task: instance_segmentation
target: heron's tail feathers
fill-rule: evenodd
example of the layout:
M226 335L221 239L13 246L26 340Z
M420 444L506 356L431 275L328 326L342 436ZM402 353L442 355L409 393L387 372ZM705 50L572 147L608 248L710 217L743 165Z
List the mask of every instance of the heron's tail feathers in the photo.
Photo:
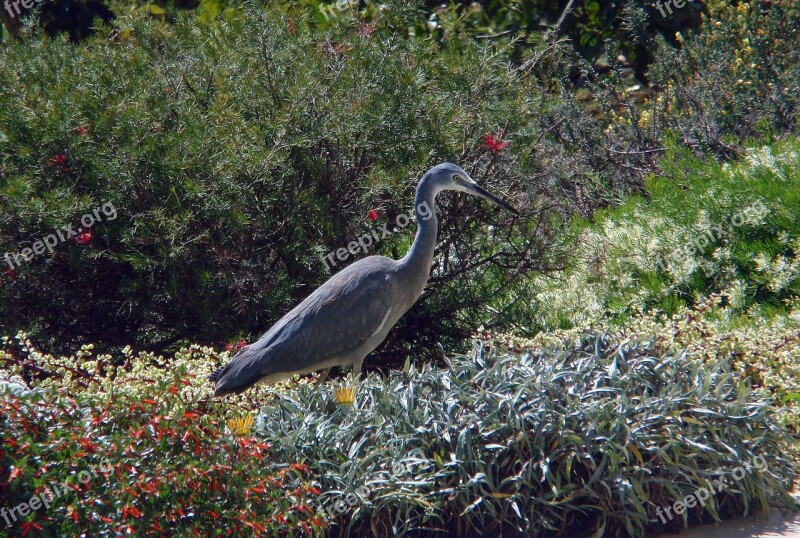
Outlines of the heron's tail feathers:
M225 369L225 366L219 368L210 374L208 378L210 381L215 383L221 376Z

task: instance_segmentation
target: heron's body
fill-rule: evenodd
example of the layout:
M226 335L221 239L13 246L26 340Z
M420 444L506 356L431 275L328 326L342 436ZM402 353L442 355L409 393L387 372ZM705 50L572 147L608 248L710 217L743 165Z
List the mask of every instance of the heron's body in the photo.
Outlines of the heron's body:
M227 365L214 372L210 378L215 384L215 396L241 392L257 383L276 383L296 375L339 366L352 366L358 373L365 357L383 341L393 326L421 295L428 280L435 248L438 225L434 210L435 194L448 187L443 178L451 179L450 174L462 174L467 182L468 176L456 165L445 164L435 167L424 176L417 188L415 206L418 225L417 235L408 254L399 261L382 256L371 256L350 265L332 277L276 323L256 342L243 348ZM470 189L480 189L477 193L502 205L499 201L475 185Z

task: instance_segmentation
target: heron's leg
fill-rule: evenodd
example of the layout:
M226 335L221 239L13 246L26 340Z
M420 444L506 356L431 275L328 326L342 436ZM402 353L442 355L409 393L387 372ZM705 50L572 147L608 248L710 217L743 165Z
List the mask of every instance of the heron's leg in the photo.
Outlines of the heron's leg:
M362 374L363 357L361 360L353 363L352 368L352 373L355 378L357 383L361 378Z
M328 368L323 370L320 376L317 380L314 385L314 387L317 387L324 383L328 376L330 372L331 368Z

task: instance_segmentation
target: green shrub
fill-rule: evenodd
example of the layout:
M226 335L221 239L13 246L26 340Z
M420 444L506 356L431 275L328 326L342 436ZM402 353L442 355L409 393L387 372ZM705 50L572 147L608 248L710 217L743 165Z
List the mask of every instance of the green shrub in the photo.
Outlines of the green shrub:
M557 1L535 0L488 0L473 2L452 2L448 4L429 0L425 4L426 30L441 39L453 39L463 35L469 39L515 41L513 60L520 60L529 50L529 39L548 33L557 39L569 40L571 45L582 58L595 65L603 65L602 57L608 54L610 45L622 51L639 77L643 79L647 66L654 60L657 49L654 45L655 37L660 35L674 43L674 33L700 24L700 4L695 2L686 3L680 10L676 8L670 16L662 17L652 3L640 0L605 2L599 0Z
M0 389L0 507L11 509L30 502L31 513L5 513L4 530L11 523L9 536L41 535L48 536L90 535L181 536L252 536L255 532L271 536L312 535L325 524L313 511L318 492L305 465L274 462L269 445L240 430L241 437L225 431L224 422L208 412L207 402L186 396L186 388L197 382L183 367L151 380L147 397L90 390L65 391L56 385L35 385L32 391L18 385L16 394ZM50 503L42 504L42 494Z
M626 340L585 335L576 330L541 335L531 342L516 338L484 344L472 358L454 357L448 370L408 367L384 380L372 375L359 388L356 407L346 415L330 395L331 387L291 386L277 391L263 386L221 402L210 401L211 386L204 378L228 356L195 344L167 358L126 348L120 356L95 353L91 344L63 357L40 353L24 335L4 339L0 354L0 392L13 392L0 397L0 506L11 507L27 502L51 480L75 482L81 471L111 466L116 472L92 477L87 487L62 496L25 519L26 529L61 534L84 528L111 533L132 527L138 535L158 534L153 519L169 533L210 532L218 526L246 537L253 529L240 521L242 508L254 513L244 518L277 533L297 534L305 525L329 528L331 535L385 532L389 529L447 528L462 536L473 531L526 528L546 534L552 526L575 534L602 524L602 514L609 512L606 529L655 529L660 522L655 508L666 508L703 483L729 474L742 463L763 456L769 469L748 476L740 488L717 494L705 513L689 512L687 522L739 513L763 502L758 490L774 501L790 483L792 448L784 422L797 431L796 387L799 380L796 321L776 319L761 326L737 326L730 309L714 302L660 321L640 316L625 325ZM257 434L247 435L247 426L227 425L243 438L224 433L225 421L256 409L266 403ZM498 353L507 346L526 355ZM203 508L186 517L186 506ZM23 533L23 526L15 525L11 536ZM149 491L156 476L160 490ZM778 408L766 406L771 395ZM182 475L195 467L201 474Z
M800 320L799 302L793 301L785 314L777 314L767 319L757 315L742 315L741 311L726 303L722 296L713 294L691 308L680 305L673 314L655 316L651 313L639 313L624 321L605 319L591 325L596 330L619 331L631 337L652 339L660 352L685 353L690 359L708 362L728 361L732 369L748 380L752 388L775 402L777 414L783 424L796 435L800 430L800 352L800 333L796 330ZM554 345L564 340L578 338L586 329L579 327L538 333L532 340L511 335L496 335L482 330L482 337L491 337L503 341L509 350L517 350Z
M663 46L649 75L658 85L654 100L645 107L653 117L652 126L679 134L681 143L699 152L710 152L719 156L730 157L736 154L740 143L751 138L770 139L797 132L800 106L800 5L792 0L778 0L773 2L708 0L702 31L686 34L680 51Z
M527 293L538 298L530 307L531 327L581 327L609 317L618 321L642 310L673 314L683 305L694 305L714 295L735 312L760 319L789 309L800 294L800 143L794 138L773 146L747 148L741 162L722 164L693 157L685 150L670 150L662 163L664 174L647 182L647 197L631 197L623 206L597 214L593 223L577 223L575 235L577 247L571 267L559 275L538 275L530 279Z
M372 532L382 535L438 530L452 536L483 535L637 535L663 527L655 509L667 507L706 484L761 456L769 463L763 472L750 472L734 486L669 523L674 528L693 522L743 513L776 502L787 508L794 504L788 494L796 473L788 455L792 437L774 420L769 401L759 398L725 363L694 360L681 353L660 353L654 341L618 340L602 335L586 336L561 350L535 350L524 355L500 354L483 344L471 357L455 356L446 371L428 365L393 373L383 380L372 374L359 385L354 409L344 413L327 391L302 388L266 405L260 417L261 432L278 458L301 458L314 470L322 491L319 510L331 517L341 535L361 536Z
M35 35L6 47L0 61L0 252L16 252L110 201L119 217L96 224L87 242L67 241L23 264L0 285L0 328L5 335L25 328L44 348L64 351L90 340L104 347L128 344L173 350L188 339L214 345L238 333L259 334L330 275L320 257L349 243L375 227L408 212L417 180L430 165L447 160L460 162L494 191L504 192L530 216L510 226L510 217L474 200L445 196L439 254L426 296L389 338L393 349L435 349L434 343L456 344L482 322L505 323L502 309L494 313L482 306L505 295L528 271L556 266L550 243L565 214L588 214L639 183L640 175L608 163L606 144L612 137L561 89L565 51L544 47L546 81L507 68L504 46L466 42L439 43L407 34L418 13L398 2L385 10L379 20L361 20L344 13L323 30L314 30L307 19L288 20L277 8L249 8L209 25L188 16L165 28L138 17L117 20L115 27L80 45ZM399 257L409 248L413 228L392 234L369 251ZM510 144L501 151L484 143L487 133ZM368 220L372 210L378 210L378 222Z
M181 386L179 397L185 401L208 402L213 394L213 384L208 381L208 376L231 358L235 348L220 352L212 348L193 344L166 356L144 351L135 352L128 345L117 354L98 352L93 344L85 344L65 355L54 355L37 348L26 333L19 333L14 337L3 337L0 341L0 381L13 378L48 391L62 391L69 394L84 393L113 394L136 400L151 397L154 383L168 372L190 371L189 378L197 381ZM277 386L257 385L244 393L226 397L219 406L212 405L206 410L221 418L244 411L254 411L277 390L296 384L311 383L313 378L304 376Z

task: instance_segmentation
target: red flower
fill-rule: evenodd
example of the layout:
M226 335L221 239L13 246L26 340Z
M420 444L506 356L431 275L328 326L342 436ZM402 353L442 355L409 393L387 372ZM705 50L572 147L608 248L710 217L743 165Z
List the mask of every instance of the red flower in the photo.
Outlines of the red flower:
M508 142L503 141L499 138L495 138L492 134L484 134L484 143L487 149L494 155L496 155L508 146Z
M67 158L66 154L57 154L53 156L55 157L49 159L48 162L51 166L57 166L61 171L65 173L69 171L67 163Z
M137 507L133 506L125 506L122 511L122 519L126 519L129 515L135 518L141 517L142 513Z
M42 529L41 525L38 524L34 522L25 522L21 524L22 536L24 537L30 532L31 528L38 530Z
M76 130L78 135L81 136L88 136L88 135L91 131L91 124L88 124L84 126L78 126Z
M241 350L241 349L247 345L247 343L245 340L241 340L237 343L233 344L227 344L225 348L228 351L234 351L235 353Z
M93 453L96 452L96 445L93 443L87 438L80 438L82 439L77 439L77 443L83 448L88 451Z
M376 210L370 210L368 214L368 218L373 221L377 220L379 217L379 212Z
M296 19L294 18L288 18L286 22L289 33L293 35L295 34L297 29L296 26Z
M80 233L73 240L80 245L84 245L90 242L92 238L92 232L90 227L87 230Z
M23 474L23 470L20 468L15 468L10 472L8 482L9 483L11 482L19 476Z

